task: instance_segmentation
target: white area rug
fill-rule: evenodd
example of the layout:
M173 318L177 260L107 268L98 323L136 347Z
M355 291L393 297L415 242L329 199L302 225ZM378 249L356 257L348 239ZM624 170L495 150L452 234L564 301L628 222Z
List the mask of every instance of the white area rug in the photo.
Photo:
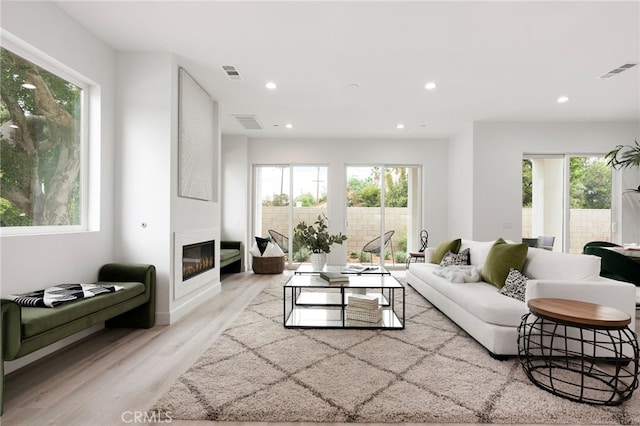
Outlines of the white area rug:
M516 358L501 362L491 358L486 350L407 285L407 318L404 330L377 331L359 330L309 330L287 329L283 327L283 286L286 276L274 279L224 333L151 409L173 419L192 420L294 422L389 422L575 424L640 424L640 395L636 395L618 407L600 407L576 403L555 396L532 385L524 374Z

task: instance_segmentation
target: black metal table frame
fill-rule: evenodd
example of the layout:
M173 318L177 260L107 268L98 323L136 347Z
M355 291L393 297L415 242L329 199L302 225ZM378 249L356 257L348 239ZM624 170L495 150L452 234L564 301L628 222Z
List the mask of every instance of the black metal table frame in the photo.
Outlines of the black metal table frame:
M289 286L285 285L283 288L283 324L285 328L324 328L329 329L333 328L366 329L386 329L390 330L397 329L404 329L405 324L406 306L405 287L383 287L375 286L367 287L363 286L355 287L341 286L334 289L340 289L340 303L334 304L311 304L297 303L302 289L326 289L330 287L320 285L316 286ZM395 303L396 297L395 290L402 290L402 318L397 317L402 327L392 327L376 325L353 325L347 325L346 321L345 309L347 305L346 301L346 297L348 290L361 289L368 289L381 290L381 301L380 306L390 309L392 314L398 316L395 312ZM331 308L340 308L341 326L322 326L286 325L296 306L313 306ZM287 289L291 289L291 296L292 306L288 316L287 313ZM388 295L385 296L384 290L388 290Z
M638 386L639 352L636 334L628 327L597 327L549 318L539 314L527 313L522 318L518 331L518 357L525 373L535 385L555 395L577 402L599 405L617 405L630 398L633 392ZM554 375L557 369L581 375L580 385ZM596 388L585 384L585 379L590 379L604 387ZM614 373L598 367L597 363L608 365ZM573 337L569 331L574 331L579 337ZM528 321L532 315L534 321ZM547 383L540 382L543 378Z

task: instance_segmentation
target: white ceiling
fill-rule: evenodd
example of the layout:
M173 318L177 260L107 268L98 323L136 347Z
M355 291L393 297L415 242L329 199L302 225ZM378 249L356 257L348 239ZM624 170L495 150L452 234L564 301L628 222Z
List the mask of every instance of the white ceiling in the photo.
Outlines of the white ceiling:
M640 62L640 2L460 1L313 2L119 1L55 1L62 9L118 51L171 52L222 107L222 133L264 137L315 137L436 138L453 136L466 124L475 121L637 121L640 116L640 65L606 81L597 77L628 62ZM231 114L255 114L265 128L261 130L245 130ZM231 81L222 70L222 65L235 65L245 79ZM433 92L423 89L427 81L434 81L439 85ZM278 84L277 90L269 91L263 86L270 79ZM561 105L555 102L560 95L570 96L570 101ZM396 123L404 123L405 129L397 130ZM288 121L295 127L286 130Z

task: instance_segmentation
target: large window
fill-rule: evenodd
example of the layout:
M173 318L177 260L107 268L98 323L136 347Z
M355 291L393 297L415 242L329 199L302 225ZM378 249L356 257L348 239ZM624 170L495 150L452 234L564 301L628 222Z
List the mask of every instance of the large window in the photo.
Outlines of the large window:
M531 155L523 158L523 237L551 236L555 238L553 250L580 254L585 244L590 241L611 241L611 171L603 157L570 155L538 156Z
M4 230L23 230L60 231L81 229L85 220L86 204L83 188L83 170L84 110L86 85L58 70L52 65L2 47L1 52L0 89L0 225Z

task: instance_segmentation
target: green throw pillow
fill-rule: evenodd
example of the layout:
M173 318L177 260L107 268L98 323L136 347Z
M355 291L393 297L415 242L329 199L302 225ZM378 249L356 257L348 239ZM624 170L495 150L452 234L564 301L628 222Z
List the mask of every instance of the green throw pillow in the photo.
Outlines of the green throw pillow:
M453 253L457 254L460 248L461 244L461 239L454 239L456 240L444 241L438 244L432 254L430 262L436 264L440 264L440 263L447 252L450 251Z
M528 251L528 246L526 243L516 244L508 244L500 237L490 249L485 262L482 268L482 276L483 280L494 285L499 288L502 288L509 273L510 267L522 272Z

